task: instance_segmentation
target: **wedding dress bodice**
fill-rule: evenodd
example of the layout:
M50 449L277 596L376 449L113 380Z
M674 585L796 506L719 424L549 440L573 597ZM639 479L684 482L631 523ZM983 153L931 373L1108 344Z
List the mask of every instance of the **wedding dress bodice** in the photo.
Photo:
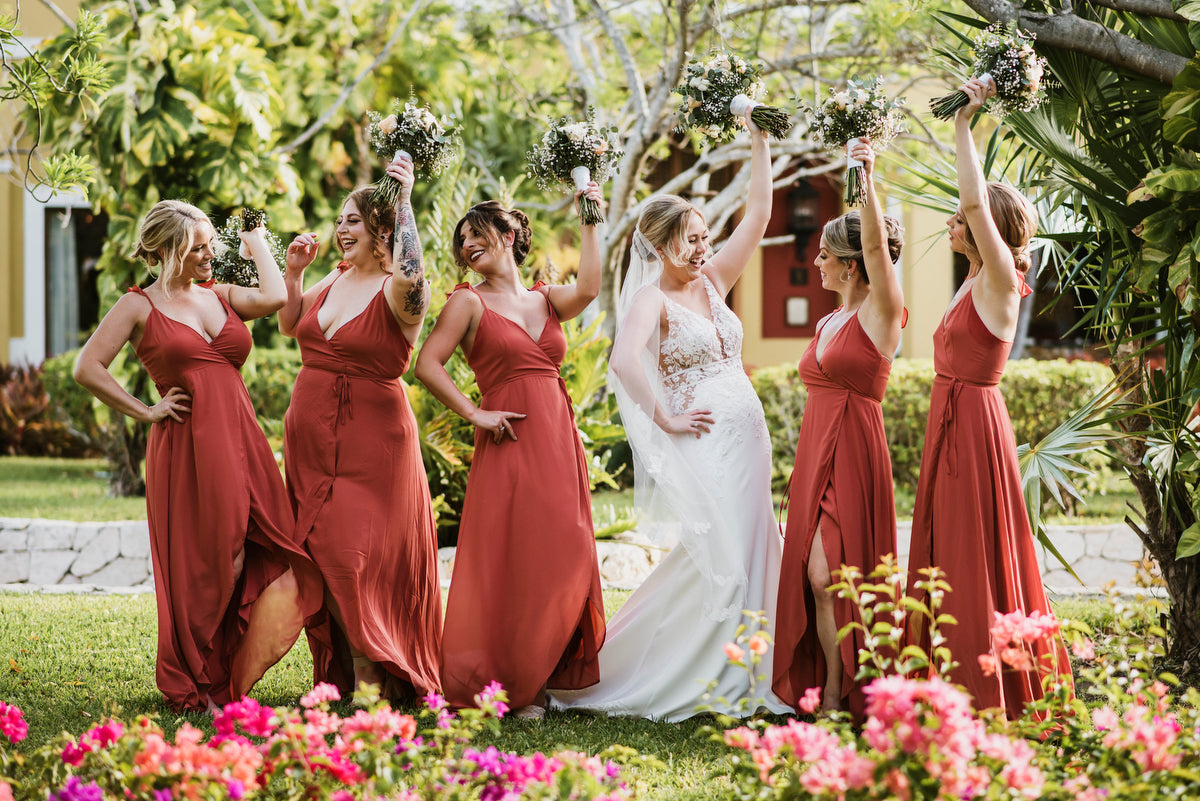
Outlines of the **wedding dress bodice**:
M664 306L667 318L667 331L660 344L659 369L668 407L672 414L680 414L692 405L696 386L701 382L726 371L744 374L740 356L743 338L743 329L737 316L724 304L706 275L703 280L707 296L711 320L665 296Z

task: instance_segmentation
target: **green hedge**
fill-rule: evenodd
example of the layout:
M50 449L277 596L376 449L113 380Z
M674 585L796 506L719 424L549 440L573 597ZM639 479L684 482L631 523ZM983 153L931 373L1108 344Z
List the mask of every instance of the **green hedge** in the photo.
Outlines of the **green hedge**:
M1017 444L1038 441L1055 428L1113 377L1105 365L1090 362L1057 360L1045 361L1026 359L1009 362L1000 386L1012 419ZM900 359L894 364L883 404L884 418L896 485L915 487L923 449L934 374L932 359ZM752 373L751 380L763 404L773 444L773 486L782 491L793 467L800 423L807 394L793 365L758 369ZM1091 462L1094 468L1104 463L1100 456Z

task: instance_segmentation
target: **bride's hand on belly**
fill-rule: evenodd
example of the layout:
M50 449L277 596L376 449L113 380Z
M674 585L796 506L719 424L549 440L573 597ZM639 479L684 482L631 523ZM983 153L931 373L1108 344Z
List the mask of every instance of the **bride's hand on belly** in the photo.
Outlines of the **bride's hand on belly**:
M677 415L667 418L661 426L666 432L673 434L684 434L693 435L699 438L701 434L710 432L714 419L710 410L702 409L692 409Z

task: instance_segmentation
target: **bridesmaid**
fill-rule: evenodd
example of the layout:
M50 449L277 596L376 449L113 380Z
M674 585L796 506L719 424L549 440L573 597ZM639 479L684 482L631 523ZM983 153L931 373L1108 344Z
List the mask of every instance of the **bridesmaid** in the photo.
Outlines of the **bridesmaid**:
M492 200L473 206L454 229L454 258L482 278L477 285L461 284L453 291L418 357L416 375L442 403L476 426L475 447L461 519L456 560L446 611L442 675L447 700L457 706L473 705L473 696L493 680L501 682L518 717L542 717L546 688L583 688L598 681L597 654L606 634L590 504L588 472L570 401L559 372L567 344L559 322L577 316L599 293L601 274L599 239L595 226L582 226L581 261L575 285L523 287L518 268L529 251L531 235L527 217ZM443 367L457 346L475 374L482 395L478 408L455 385ZM592 182L585 194L600 202L599 186Z
M320 576L311 561L292 541L293 520L273 453L260 428L239 371L251 347L251 337L243 321L269 315L282 305L286 291L262 230L240 233L258 268L259 288L211 284L215 232L207 217L195 206L167 199L156 204L143 221L134 257L161 268L159 277L143 290L135 287L117 301L80 352L73 377L110 408L151 425L146 458L146 494L158 619L157 685L174 710L212 710L246 694L267 669L287 653L320 603ZM132 344L163 399L149 407L125 391L107 368L127 342Z
M313 262L319 245L314 234L300 234L287 249L287 302L279 314L280 331L298 339L303 362L285 420L285 464L289 493L297 521L297 539L303 541L325 578L325 621L308 628L314 663L314 682L329 682L347 693L363 682L380 686L387 695L422 695L439 690L441 599L436 566L436 531L415 418L402 381L422 326L430 292L424 273L421 248L410 199L414 167L406 160L388 166L388 173L402 185L394 211L371 203L372 185L355 190L345 201L334 236L343 261L307 292L302 291L304 269Z
M942 569L951 587L940 608L959 622L944 630L949 648L959 664L950 677L970 692L977 708L1002 707L1011 719L1021 715L1025 704L1043 695L1039 672L1007 670L986 676L977 658L994 654L988 633L996 612L1051 613L1042 583L1018 473L1014 433L998 384L1015 334L1021 297L1030 293L1023 276L1031 264L1027 246L1037 227L1036 214L1028 200L1008 186L984 181L969 123L995 87L975 78L961 87L971 100L955 116L959 209L948 221L951 249L968 257L971 269L934 334L936 374L915 504L909 567L911 584L917 571L935 565ZM1069 683L1071 670L1063 643L1039 642L1038 664L1051 662ZM928 631L916 631L916 643L929 651Z
M884 429L881 404L904 320L903 294L894 265L903 244L899 222L883 214L873 183L875 154L866 139L851 154L863 163L868 193L864 207L829 222L824 228L816 261L824 288L840 293L843 305L818 323L817 332L800 361L799 370L808 394L789 491L790 501L781 575L773 677L774 693L794 707L808 687L821 687L823 711L849 709L857 720L862 718L865 698L854 680L863 636L857 632L838 641L837 632L857 616L852 604L831 594L832 571L849 564L868 574L883 556L896 551L896 526L891 465Z

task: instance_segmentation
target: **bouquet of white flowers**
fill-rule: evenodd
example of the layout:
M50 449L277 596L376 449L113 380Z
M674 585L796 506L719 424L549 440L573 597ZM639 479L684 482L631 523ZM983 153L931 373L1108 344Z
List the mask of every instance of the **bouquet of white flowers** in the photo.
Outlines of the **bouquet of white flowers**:
M782 109L759 104L758 99L762 96L761 67L750 63L736 55L722 51L716 53L705 62L691 61L686 67L684 83L673 91L684 97L678 108L681 119L678 129L682 131L694 129L716 142L730 141L745 126L744 117L748 110L754 124L777 139L785 137L792 126L790 115Z
M973 51L975 58L970 77L993 81L997 92L988 105L988 111L1000 117L1013 113L1032 110L1045 99L1044 78L1046 61L1037 55L1033 47L1034 34L996 22L981 31L974 41ZM959 109L967 105L968 97L961 89L931 101L931 109L935 117L945 120L952 118Z
M885 148L896 135L903 131L904 120L902 109L904 98L889 98L882 90L882 77L877 77L870 80L850 80L846 89L831 88L825 101L815 108L808 108L811 126L824 148L832 150L846 149L848 164L846 181L845 202L851 206L861 206L866 200L862 164L848 155L859 138L867 137L876 153Z
M603 184L613 173L624 152L617 148L615 139L616 127L604 128L596 126L594 109L589 107L584 120L576 121L562 116L556 121L550 117L548 129L537 144L527 153L527 172L544 190L572 184L577 191L585 190L590 179ZM604 221L599 205L588 197L580 197L579 216L584 225L595 225Z
M238 231L250 231L266 224L266 214L262 209L245 208L240 216L231 216L221 228L216 231L217 245L211 265L214 282L250 287L259 286L258 269L246 245L238 235ZM284 244L275 233L267 229L265 236L272 255L282 273L286 265Z
M446 119L439 119L426 107L421 107L409 102L404 103L402 109L399 100L393 100L391 114L384 117L375 112L367 112L371 123L369 129L369 143L375 153L388 160L408 158L412 161L416 174L429 178L439 175L454 159L454 130ZM371 200L377 204L389 207L394 204L399 191L399 183L385 174L378 183Z

